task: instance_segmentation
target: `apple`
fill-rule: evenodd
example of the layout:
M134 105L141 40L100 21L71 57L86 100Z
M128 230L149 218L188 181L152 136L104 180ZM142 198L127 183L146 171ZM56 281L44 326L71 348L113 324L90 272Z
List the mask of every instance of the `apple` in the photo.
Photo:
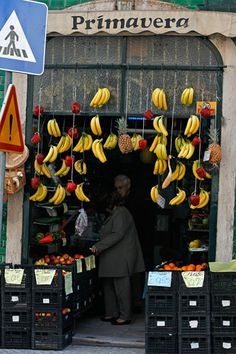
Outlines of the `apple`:
M205 118L208 118L209 117L211 113L210 109L210 105L209 103L205 103L200 110L200 115Z
M70 193L72 193L74 190L75 192L75 190L77 186L77 184L71 181L67 183L66 187L66 191Z
M68 133L70 137L73 137L73 139L77 139L79 136L79 132L78 128L74 127L74 128L72 127L68 129Z
M66 166L71 167L73 165L74 159L74 158L69 155L66 155L65 160L65 162Z
M72 113L78 114L79 113L81 108L80 103L76 102L73 102L71 105L71 109Z
M34 107L33 112L36 117L37 115L37 117L42 115L44 111L44 107L43 106L39 106L37 105L35 106Z
M44 156L44 155L40 153L36 155L36 159L39 165L42 165L43 164Z
M139 142L139 146L141 150L144 150L147 146L147 140L145 139L141 139Z
M201 178L205 178L206 176L206 172L202 166L200 166L200 167L196 169L196 171L197 175Z
M34 177L32 178L31 179L31 187L35 189L39 187L40 181L39 177Z
M192 141L192 145L197 146L201 143L201 139L197 136L195 136Z
M35 132L32 137L31 139L31 143L34 145L36 145L41 141L41 137L39 133L40 132Z
M154 116L154 115L151 110L146 110L144 113L144 118L147 120L151 120Z
M192 194L190 197L191 204L194 206L197 206L199 204L200 200L200 196L197 194Z

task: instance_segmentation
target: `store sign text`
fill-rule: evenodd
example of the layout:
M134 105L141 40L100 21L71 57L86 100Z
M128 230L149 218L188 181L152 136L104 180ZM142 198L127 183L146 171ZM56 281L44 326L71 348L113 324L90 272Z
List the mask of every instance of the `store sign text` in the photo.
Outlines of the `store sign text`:
M184 28L189 27L189 18L182 17L178 18L172 17L163 18L159 17L154 18L150 17L143 17L113 18L106 18L102 15L97 16L99 17L87 19L83 16L72 16L72 30L105 30L112 29L126 30L133 29L137 28L145 30L149 28L162 28L173 29Z

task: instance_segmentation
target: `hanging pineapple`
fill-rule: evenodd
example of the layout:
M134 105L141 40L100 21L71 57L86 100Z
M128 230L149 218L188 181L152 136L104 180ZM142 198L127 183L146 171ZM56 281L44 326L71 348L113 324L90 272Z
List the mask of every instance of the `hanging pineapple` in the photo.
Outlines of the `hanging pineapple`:
M118 118L116 122L117 123L118 137L118 145L121 152L121 153L125 154L133 151L133 145L131 139L131 138L127 133L127 122L126 118L122 117L120 118Z
M219 129L218 131L215 127L211 126L209 132L208 137L209 135L209 143L208 150L210 153L209 163L210 163L213 165L217 165L221 161L222 155L221 147L218 142L219 142Z

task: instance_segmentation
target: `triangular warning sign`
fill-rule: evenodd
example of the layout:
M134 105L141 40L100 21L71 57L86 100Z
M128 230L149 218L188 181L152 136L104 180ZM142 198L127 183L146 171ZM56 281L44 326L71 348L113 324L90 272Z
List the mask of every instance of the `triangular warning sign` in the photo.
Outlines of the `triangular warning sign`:
M21 126L20 118L17 99L15 86L11 84L8 88L7 92L5 96L2 108L0 114L0 151L15 152L22 153L24 149L24 145Z
M36 61L33 53L31 49L15 11L13 11L8 19L0 31L0 57L6 59L12 59L26 61L35 63Z

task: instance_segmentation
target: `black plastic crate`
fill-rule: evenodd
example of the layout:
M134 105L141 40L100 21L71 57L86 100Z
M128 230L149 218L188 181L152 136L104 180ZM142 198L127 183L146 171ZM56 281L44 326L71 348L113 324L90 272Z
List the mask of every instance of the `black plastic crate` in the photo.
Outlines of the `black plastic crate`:
M236 313L234 314L228 314L224 315L216 314L213 313L211 319L211 323L212 333L226 333L228 334L233 332L234 334L236 331Z
M211 295L211 311L213 312L217 312L221 314L228 313L236 312L236 292L234 293L227 293L223 292L221 293L213 292Z
M31 309L21 309L15 308L13 309L3 309L2 312L2 323L4 327L9 327L7 328L14 327L22 327L20 328L26 327L30 327L31 325Z
M32 294L32 305L33 307L37 306L52 307L57 307L68 306L72 303L73 299L73 293L66 296L65 293L64 289L50 289L44 290L38 289L40 290L33 289Z
M210 314L205 315L193 314L187 315L189 314L184 314L186 315L179 315L179 324L178 322L179 328L179 334L184 335L188 335L186 334L193 335L205 335L209 334L210 336Z
M178 345L179 349L178 353L181 354L193 354L197 353L198 354L213 354L211 350L211 340L210 335L206 336L192 336L186 335L188 336L179 336L178 341Z
M205 313L210 311L210 296L207 292L206 294L202 293L199 294L195 292L191 293L185 294L180 293L179 296L179 313Z
M218 292L231 293L235 293L236 291L236 272L211 272L210 274L211 288L211 292L213 293Z
M175 313L177 309L177 295L173 293L169 293L165 294L161 292L160 294L158 291L148 291L147 295L146 296L146 308L148 313Z
M212 335L212 346L213 354L225 354L223 353L231 354L235 354L236 352L236 335L231 336L227 334L228 335L217 334L219 335Z
M53 308L47 309L45 312L45 308L34 308L32 311L32 327L35 331L38 330L42 330L49 329L47 330L62 329L72 327L73 323L73 316L72 309L70 308L57 309L57 308L51 309Z
M54 289L52 290L56 291L56 289L64 289L65 285L64 277L67 272L71 272L72 274L72 281L73 283L73 279L74 265L70 265L66 266L62 265L64 266L33 266L32 271L32 286L33 290L35 289L39 290L39 289L43 290L47 289L49 290ZM38 270L39 269L40 270L41 269L45 271L49 270L54 270L55 274L52 280L51 284L37 284L36 273L34 272Z
M14 265L14 267L7 266L3 269L1 273L2 277L2 288L9 289L31 289L32 279L32 267L29 265ZM9 270L11 271L11 269L16 270L18 270L23 269L24 271L22 279L21 284L15 284L14 281L16 278L13 274L12 279L12 283L7 282L5 272Z
M184 272L175 272L178 273L179 281L179 291L180 293L189 294L189 293L194 294L199 294L203 293L206 294L210 292L209 276L209 272L208 271L204 271L204 277L203 286L201 287L187 287L182 276L182 273ZM195 272L188 272L194 277Z
M84 296L84 294L75 294L75 296L73 302L73 315L76 316L85 312L92 307L96 298L95 295L91 294L88 296Z
M32 349L53 350L61 350L65 348L67 346L72 343L72 329L69 329L64 332L58 331L41 331L37 330L32 332Z
M177 336L175 335L168 335L161 334L163 335L158 335L155 333L151 333L147 332L145 338L145 353L148 354L176 354L177 352Z
M5 288L3 289L2 290L2 309L9 308L14 308L31 307L31 289L19 289L9 288Z
M146 328L147 332L158 333L173 334L177 333L177 319L175 314L165 314L167 315L161 314L147 314L146 317Z
M170 287L164 286L152 286L148 285L148 291L155 291L167 293L168 292L174 292L176 293L178 289L179 285L179 280L178 273L180 272L174 271L168 271L164 270L162 271L158 271L158 272L163 274L165 272L171 273L171 285ZM147 275L147 282L148 280L148 273Z
M25 328L19 328L3 327L1 331L2 337L2 348L23 349L31 349L31 327Z

